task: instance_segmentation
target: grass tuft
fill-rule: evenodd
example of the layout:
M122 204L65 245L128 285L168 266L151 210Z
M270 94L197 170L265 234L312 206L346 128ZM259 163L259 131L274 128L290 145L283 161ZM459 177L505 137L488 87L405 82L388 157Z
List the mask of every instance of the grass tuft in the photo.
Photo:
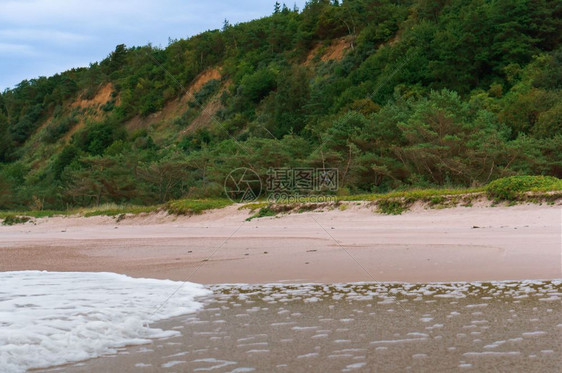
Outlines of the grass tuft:
M256 203L251 203L245 204L239 207L238 210L248 209L251 212L253 212L259 209L265 208L265 207L269 206L269 203L267 202L254 202Z
M107 204L96 207L84 209L76 210L75 212L85 217L104 216L109 216L113 217L122 215L129 214L137 215L143 213L148 213L156 211L162 208L160 205L148 206L121 205L113 204Z
M41 210L31 210L29 211L0 211L0 219L5 219L10 216L24 216L28 217L37 218L50 217L60 215L69 215L68 211Z
M252 216L247 218L246 221L250 221L256 218L259 218L276 216L278 212L272 209L270 205L266 207L260 208L258 212Z
M452 189L415 189L403 191L396 191L383 194L363 194L347 196L339 196L337 197L339 201L377 201L383 199L391 199L402 198L415 201L420 200L428 200L434 197L473 194L479 194L484 193L486 189L483 187L478 188Z
M166 204L166 209L170 214L181 215L186 215L199 214L207 210L224 208L232 204L233 202L227 199L203 199L197 200L183 199L179 200L171 201Z
M411 204L408 200L400 198L386 198L378 201L377 208L378 212L389 215L399 215L408 209Z
M17 224L22 224L28 222L31 218L27 216L10 215L6 215L8 216L5 216L2 222L2 225L9 226Z

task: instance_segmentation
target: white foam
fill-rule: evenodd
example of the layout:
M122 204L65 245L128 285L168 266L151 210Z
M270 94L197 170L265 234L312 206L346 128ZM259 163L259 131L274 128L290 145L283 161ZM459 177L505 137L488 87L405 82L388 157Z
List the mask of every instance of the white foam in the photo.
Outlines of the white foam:
M370 342L371 345L380 344L394 344L408 342L427 341L427 338L404 338L406 339L386 340L382 340L374 341Z
M305 326L299 327L301 326L296 326L291 328L293 329L291 330L299 331L303 331L314 330L320 328L317 326Z
M109 353L115 353L118 347L148 343L151 338L161 338L179 334L179 331L167 331L150 327L148 323L193 312L202 306L194 297L207 295L211 292L196 284L175 282L167 280L139 279L112 273L88 273L29 271L0 273L1 288L0 301L0 366L4 372L19 372L34 368L42 368L87 359Z
M319 355L320 354L313 352L315 353L309 353L301 355L298 355L297 358L298 359L314 357L318 357Z
M347 368L343 370L344 372L352 370L360 369L366 366L367 363L363 362L359 362L359 363L350 364L345 367Z
M476 357L481 356L516 356L520 355L520 352L518 351L495 352L493 351L485 351L483 352L467 352L462 355L467 356L472 356Z
M542 331L534 331L532 332L526 332L522 333L522 336L527 337L542 336L547 334L546 332Z
M254 350L249 350L245 352L249 354L256 353L268 353L271 351L267 349L252 349Z
M185 361L172 361L165 363L160 366L163 368L169 368L175 366L175 365L184 364L187 362Z
M193 360L194 363L203 363L216 364L209 367L203 368L197 368L193 370L194 372L201 371L211 371L216 369L220 369L237 363L233 361L221 360L220 360L213 358L204 358L206 359L201 359Z

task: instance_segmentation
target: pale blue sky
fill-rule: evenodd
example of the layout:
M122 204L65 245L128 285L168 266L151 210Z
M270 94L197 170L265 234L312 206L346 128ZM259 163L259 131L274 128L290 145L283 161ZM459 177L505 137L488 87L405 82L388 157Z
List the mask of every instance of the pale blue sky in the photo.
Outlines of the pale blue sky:
M76 67L87 66L91 63L103 59L119 44L130 46L152 44L166 47L169 38L185 38L206 30L221 28L225 18L232 24L266 16L272 13L275 0L101 0L0 0L0 91L12 87L22 80L51 75ZM296 4L301 10L306 0L292 0L285 3L291 8Z

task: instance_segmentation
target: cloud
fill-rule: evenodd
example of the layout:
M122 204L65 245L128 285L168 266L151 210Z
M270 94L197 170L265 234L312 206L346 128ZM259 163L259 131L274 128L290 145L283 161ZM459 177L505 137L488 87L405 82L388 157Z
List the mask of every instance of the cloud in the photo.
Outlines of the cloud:
M156 2L133 0L110 1L106 0L90 1L66 0L10 0L4 1L0 4L0 21L11 24L30 25L48 25L59 22L63 20L71 24L94 24L106 21L107 18L116 19L126 15L136 16L147 13Z
M0 40L10 40L15 41L19 40L32 41L40 41L61 44L69 44L87 41L92 39L92 36L79 34L77 33L61 31L42 28L44 29L19 28L21 29L8 29L0 30Z
M32 56L36 54L33 47L25 44L17 44L0 42L0 55L7 56Z
M100 0L93 1L75 0L0 0L0 84L0 90L6 87L13 86L22 80L36 77L38 74L49 75L75 67L78 60L84 66L84 61L95 62L104 58L119 44L125 44L130 47L149 44L166 46L169 39L186 38L210 29L220 28L226 18L232 24L251 20L271 14L275 0ZM306 0L297 0L297 4L300 8ZM292 7L293 1L287 4Z
M29 25L37 26L59 24L69 27L81 26L81 28L98 29L109 26L118 29L122 27L127 28L133 25L141 26L148 24L162 23L166 15L184 15L192 21L208 21L213 13L220 13L222 9L227 11L237 2L212 0L204 1L191 1L169 0L152 1L142 0L100 0L94 1L72 0L10 0L0 3L0 23L6 24ZM225 3L230 3L230 6L225 6Z

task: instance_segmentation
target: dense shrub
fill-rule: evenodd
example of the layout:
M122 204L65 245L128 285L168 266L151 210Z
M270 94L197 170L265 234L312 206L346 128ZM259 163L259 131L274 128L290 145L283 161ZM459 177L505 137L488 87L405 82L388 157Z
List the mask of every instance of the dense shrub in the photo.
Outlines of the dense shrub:
M59 120L53 121L47 126L43 136L43 141L50 143L55 143L62 136L68 132L72 127L78 123L78 121L73 115L68 117L64 117Z
M536 191L562 190L562 180L555 177L545 176L511 176L513 177L502 178L491 182L487 187L487 193L490 198L501 200L515 200L522 197L525 192Z

